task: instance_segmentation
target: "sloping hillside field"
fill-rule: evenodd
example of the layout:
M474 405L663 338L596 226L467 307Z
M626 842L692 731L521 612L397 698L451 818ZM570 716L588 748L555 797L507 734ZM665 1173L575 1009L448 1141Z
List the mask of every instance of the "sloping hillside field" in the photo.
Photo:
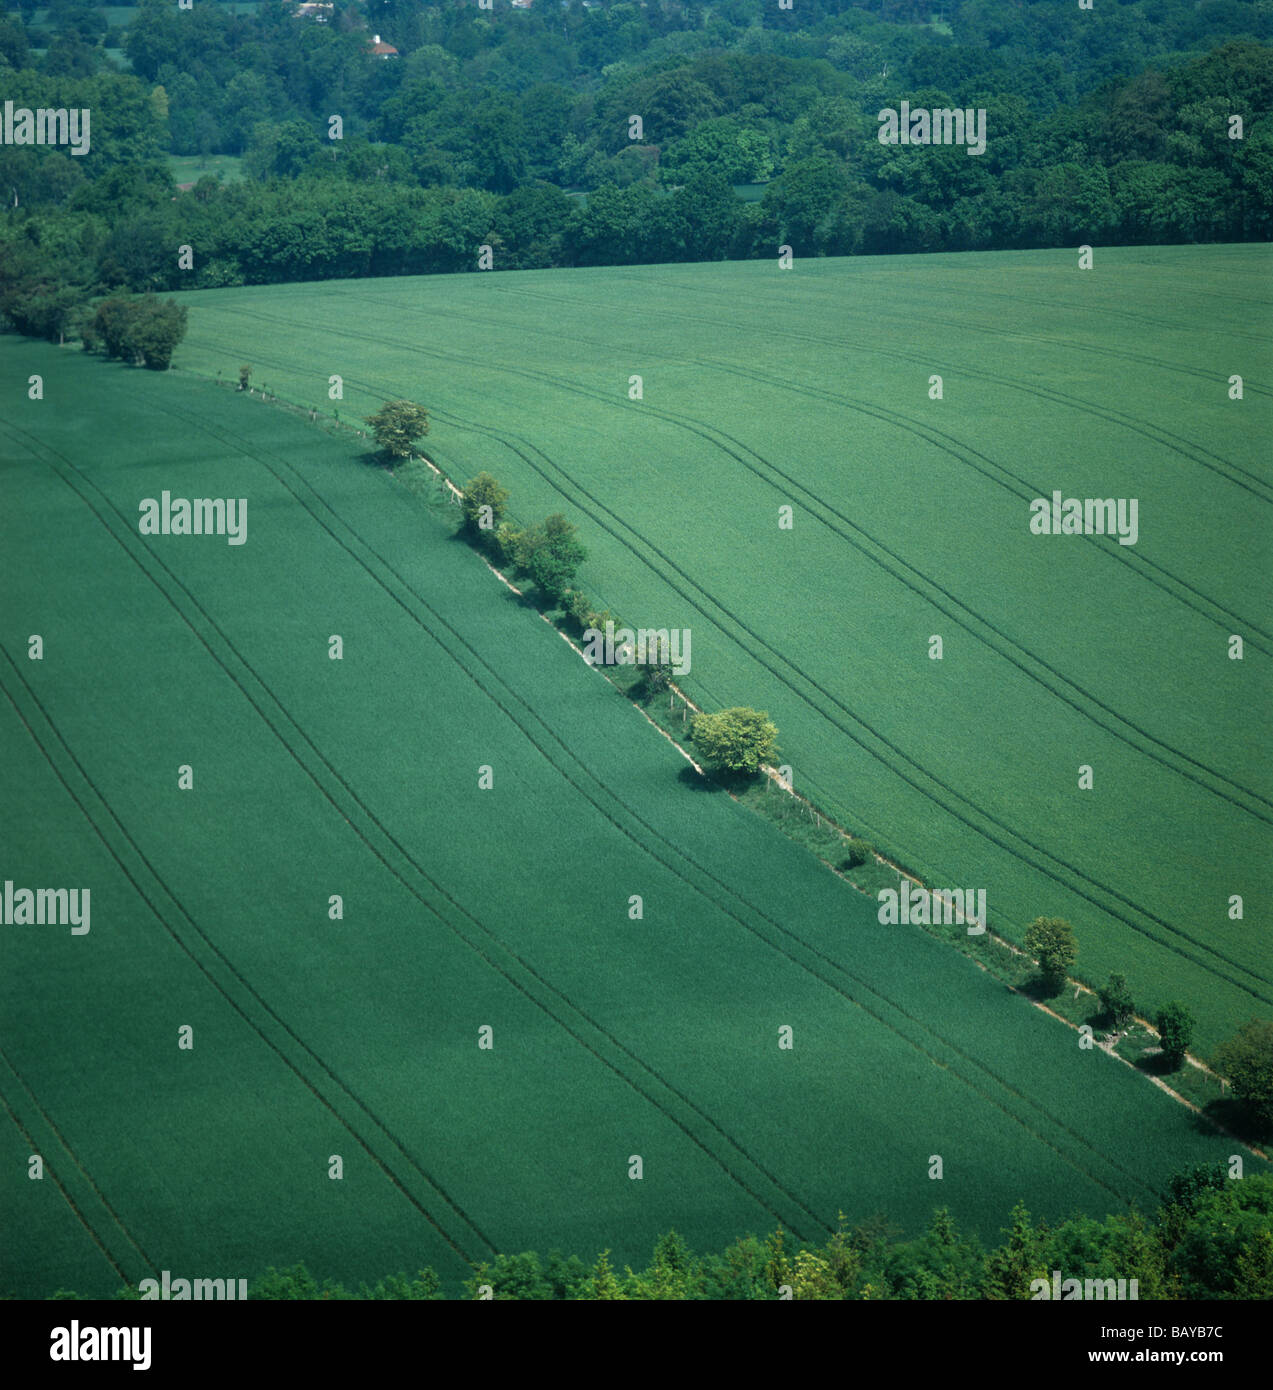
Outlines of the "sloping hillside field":
M432 410L429 454L460 482L486 468L510 488L521 521L560 509L579 525L591 552L583 587L632 624L692 630L692 671L680 684L704 707L746 704L772 712L799 792L936 883L984 886L993 925L1016 940L1038 914L1072 921L1086 979L1124 971L1145 1010L1178 996L1195 1010L1204 1055L1245 1020L1273 1009L1268 903L1273 883L1273 766L1264 729L1272 686L1273 498L1269 248L1098 249L1090 271L1070 252L750 263L456 276L195 293L183 366L232 379L243 360L270 389L349 419L401 395ZM1108 534L1039 534L1030 529L1037 498L1049 529L1069 500L1112 499ZM343 401L328 400L332 375L342 378Z
M455 1286L469 1261L530 1247L637 1260L669 1226L702 1248L779 1225L806 1239L878 1211L916 1231L939 1201L991 1239L1019 1196L1044 1217L1152 1205L1169 1171L1231 1152L1162 1093L914 927L879 925L874 905L725 794L705 791L679 754L405 489L305 421L214 385L124 369L49 346L0 344L5 400L38 372L46 393L0 423L0 502L15 543L0 553L4 877L19 886L90 890L89 931L32 924L4 928L1 1070L4 1292L37 1297L59 1286L99 1295L167 1268L176 1277L244 1277L297 1260L346 1281L431 1264ZM139 504L162 493L247 500L245 537L139 535ZM871 632L886 604L863 599L825 628L844 694L865 678ZM776 577L814 589L809 560L778 570L767 538L756 624L804 620ZM721 635L703 643L703 676L717 695L747 676ZM839 741L796 719L827 784L854 765ZM619 593L641 567L599 543L597 566ZM632 474L671 466L637 450L611 465L615 493ZM638 524L693 513L688 483ZM969 746L993 709L998 686L969 701ZM248 296L198 311L224 335ZM810 546L821 523L803 515L789 541ZM715 494L733 511L745 495L733 479ZM1234 776L1253 781L1259 766L1232 753ZM42 1156L45 1181L26 1177L31 1154ZM600 474L600 457L581 449L579 467ZM288 296L259 299L272 318Z

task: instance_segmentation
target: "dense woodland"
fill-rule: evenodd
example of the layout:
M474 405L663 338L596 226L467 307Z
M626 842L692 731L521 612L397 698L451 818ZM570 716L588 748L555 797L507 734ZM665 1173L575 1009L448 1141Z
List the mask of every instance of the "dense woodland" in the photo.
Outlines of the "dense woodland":
M182 10L168 0L148 0L119 28L85 0L58 0L49 10L13 9L0 22L0 80L13 105L91 109L91 151L81 158L54 147L0 146L1 310L53 338L65 332L72 302L105 293L477 269L482 245L496 269L772 257L784 243L802 256L1268 239L1273 217L1273 7L1227 0L1102 0L1089 12L1043 0L883 0L724 0L719 4L535 0L530 10L414 0L337 0L329 24L298 17L284 0L264 0L253 13L213 0ZM881 145L877 111L906 99L912 106L985 108L988 147ZM205 178L178 193L168 155L239 156L243 182ZM375 32L399 50L385 59L368 52Z
M719 1252L695 1253L675 1231L659 1238L646 1268L617 1267L606 1251L591 1264L559 1252L504 1254L476 1266L462 1288L448 1288L431 1268L353 1287L315 1277L304 1265L268 1272L248 1283L251 1300L425 1300L462 1297L531 1300L968 1300L1028 1300L1046 1296L1034 1281L1047 1279L1049 1299L1054 1296L1054 1276L1085 1280L1081 1293L1063 1286L1062 1298L1105 1296L1106 1288L1088 1294L1086 1280L1125 1280L1124 1299L1267 1300L1273 1285L1273 1177L1230 1178L1222 1165L1194 1168L1174 1176L1153 1219L1133 1212L1096 1219L1079 1215L1054 1225L1036 1220L1021 1203L1013 1210L999 1242L991 1247L958 1228L947 1209L937 1209L924 1235L907 1241L883 1216L852 1227L844 1221L823 1245L803 1245L779 1229L766 1237L744 1236ZM139 1291L128 1287L117 1297L136 1301ZM76 1298L69 1290L52 1296Z

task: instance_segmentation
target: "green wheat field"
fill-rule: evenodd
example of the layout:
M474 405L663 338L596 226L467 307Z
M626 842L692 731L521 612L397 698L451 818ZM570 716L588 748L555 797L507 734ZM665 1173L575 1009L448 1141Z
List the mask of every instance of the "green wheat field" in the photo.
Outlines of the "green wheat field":
M1038 914L1073 922L1083 979L1126 972L1142 1012L1176 996L1196 1011L1201 1055L1273 1002L1270 701L1273 352L1250 307L1272 301L1267 247L1099 250L1092 272L1061 252L505 273L197 292L175 371L163 377L37 343L0 342L0 501L17 542L0 553L4 878L92 888L92 929L5 928L1 1293L106 1295L157 1270L238 1277L298 1261L345 1281L431 1265L452 1282L492 1254L536 1247L635 1262L672 1226L700 1249L779 1226L805 1240L879 1212L913 1235L938 1204L991 1240L1018 1198L1044 1218L1153 1206L1167 1174L1235 1151L1172 1098L916 927L880 925L875 904L723 792L709 790L675 749L453 535L454 517L371 464L370 442L226 388L243 362L278 397L354 423L392 397L429 408L428 456L459 483L485 468L509 488L518 521L564 511L589 547L582 587L633 624L693 631L693 669L676 683L705 709L745 703L771 712L798 792L936 886L985 887L993 928L1016 941ZM175 496L248 498L247 540L139 535L138 503L167 489ZM1139 538L1031 535L1028 503L1052 495L1139 499ZM27 1181L30 1153L42 1154L54 1181Z

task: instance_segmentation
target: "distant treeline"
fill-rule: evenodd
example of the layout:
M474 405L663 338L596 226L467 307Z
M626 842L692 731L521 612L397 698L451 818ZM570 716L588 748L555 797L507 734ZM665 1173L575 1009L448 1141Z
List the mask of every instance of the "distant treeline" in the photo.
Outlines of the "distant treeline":
M6 96L32 107L88 107L93 113L91 152L80 158L53 147L0 146L0 294L35 275L90 295L478 269L483 246L492 270L775 257L785 244L796 257L1093 245L1268 240L1273 225L1273 46L1248 37L1144 66L1171 31L1123 4L1120 37L1140 70L1096 81L1106 62L1084 40L1070 72L1046 46L1042 58L1021 56L1003 35L1038 10L987 0L948 7L959 42L894 15L887 29L909 34L896 73L858 75L865 62L751 50L668 57L655 39L582 90L554 77L507 89L473 88L481 52L464 58L436 42L422 43L402 59L374 60L361 51L367 36L290 17L283 6L267 3L253 22L208 4L190 12L145 6L124 40L139 77L110 71L99 47L94 75L54 74L34 59L18 20L0 21L0 53L25 65L4 75ZM177 113L189 110L195 71L227 88L260 85L247 130L211 143L244 150L245 182L223 185L209 177L178 195L164 153L183 146ZM988 147L881 145L876 111L905 97L916 108L984 107ZM399 13L446 29L451 48L483 24L526 43L540 20L519 15L484 21L458 11L399 6ZM994 12L1005 18L989 49L973 41L972 19ZM1203 6L1212 27L1235 29L1248 6ZM237 77L217 65L225 34L239 34ZM281 25L267 56L250 41L256 23ZM625 10L647 18L668 8L609 5L605 24ZM764 184L763 197L747 204L732 191L738 183ZM591 11L568 9L562 23L595 27ZM341 140L328 139L328 115L344 113ZM208 29L206 53L189 39L195 24ZM1024 70L1052 85L1021 90ZM288 82L267 73L287 53ZM643 119L640 139L628 139L632 114ZM856 7L839 16L865 33ZM292 88L304 75L309 108Z
M822 95L837 96L870 113L920 89L941 88L961 105L980 105L982 95L1020 96L1034 116L1046 116L1110 82L1238 37L1273 41L1273 11L1248 0L1099 0L1088 12L1050 0L797 0L786 10L772 0L539 0L518 11L502 0L485 12L469 0L335 0L329 24L294 18L295 3L265 0L251 13L211 0L181 10L170 0L144 0L125 28L109 28L103 9L91 0L52 0L34 28L38 0L9 0L10 19L0 19L0 62L57 77L81 77L118 67L107 48L119 51L146 88L164 89L164 146L177 154L265 152L271 128L293 119L325 137L329 115L341 112L347 133L400 145L424 180L505 192L526 176L591 187L607 182L604 159L627 146L627 115L642 113L649 143L665 149L703 119L730 114L773 140L779 166L785 155L783 134ZM720 55L732 50L760 65L764 85L745 92L720 82ZM374 30L401 56L380 61L367 53Z
M719 1253L695 1254L675 1231L658 1238L648 1267L616 1269L605 1251L590 1265L559 1253L502 1255L476 1265L461 1289L447 1290L434 1270L394 1275L352 1288L331 1280L321 1282L303 1265L268 1272L248 1284L249 1300L420 1300L487 1297L527 1300L938 1300L961 1299L1017 1300L1055 1296L1055 1277L1082 1281L1081 1294L1066 1286L1063 1297L1116 1297L1116 1281L1123 1281L1123 1298L1253 1300L1273 1298L1273 1176L1235 1178L1221 1165L1197 1167L1173 1176L1153 1221L1136 1213L1107 1216L1103 1221L1077 1215L1054 1226L1034 1221L1022 1203L1013 1208L1002 1242L988 1252L975 1237L960 1232L947 1209L937 1209L924 1236L904 1241L883 1217L850 1228L843 1218L825 1243L802 1245L780 1229L763 1238L743 1236ZM120 1290L119 1299L139 1299L137 1288ZM1089 1292L1088 1281L1114 1281ZM76 1298L63 1289L52 1297Z

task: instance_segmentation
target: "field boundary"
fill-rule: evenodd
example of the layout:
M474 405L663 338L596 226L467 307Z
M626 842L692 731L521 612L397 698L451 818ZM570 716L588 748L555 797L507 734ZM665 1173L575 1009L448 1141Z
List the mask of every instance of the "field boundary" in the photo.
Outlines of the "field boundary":
M1106 1052L1255 1155L1266 1160L1270 1157L1265 1150L1235 1134L1165 1082L1162 1078L1149 1075L1114 1050L1119 1035L1116 1031L1097 1044ZM676 739L651 718L646 710L602 670L589 662L582 648L545 613L537 615L588 665L595 670L704 777L711 776ZM762 764L761 771L785 793L803 804L818 822L837 833L846 845L858 839L786 783L775 768ZM1080 1026L1048 1006L1045 1002L1034 999L984 962L961 951L981 969L1002 980L1012 992L1075 1032L1080 1032ZM976 917L966 917L967 921L982 928L982 932L998 947L1037 966L1038 961ZM425 454L412 456L427 465L457 505L463 491ZM917 886L926 887L921 877L871 848L873 858ZM875 894L857 884L828 860L810 849L821 862L855 891L874 900ZM520 597L524 593L480 551L479 557L493 575L512 592ZM680 699L684 708L700 714L704 711L670 679L667 689ZM1186 1052L1186 1063L1227 1086L1225 1079L1199 1059ZM1083 982L1066 976L1065 987L1074 986L1076 998L1080 993L1094 997L1099 993ZM1132 1021L1157 1037L1157 1030L1149 1020L1133 1013ZM938 890L932 890L934 896L951 908L957 907ZM748 805L726 786L725 791L738 805ZM929 930L938 941L946 939Z
M1252 1141L1241 1138L1163 1080L1149 1074L1114 1049L1119 1034L1107 1034L1098 1046L1254 1155L1267 1160L1270 1154ZM541 610L538 614L586 665L597 672L706 779L712 776L675 737L654 719L647 710L603 670L589 662L580 645L551 617ZM329 412L290 401L263 385L248 387L248 394L261 401L307 417L314 424L322 415L325 428L335 427L363 439L371 433L341 419L338 411ZM806 797L796 791L770 766L761 766L769 787L776 783L819 827L836 835L843 844L866 843L863 837L853 835ZM1041 1001L1032 998L1009 978L1007 972L972 954L925 923L926 934L949 945L1041 1011L1078 1032L1081 1026ZM875 900L875 892L861 886L817 850L795 838L778 817L764 816L789 839L809 852L857 893ZM431 472L450 503L458 505L463 490L426 454L414 453L402 462L423 463ZM1035 959L986 923L967 918L985 929L979 936L998 951L1037 966ZM870 846L873 861L912 883L927 888L921 876ZM484 553L475 552L492 575L512 593L522 598L525 594ZM1219 1083L1223 1094L1229 1082L1200 1059L1187 1053L1184 1061L1197 1072ZM676 683L668 681L671 708L679 698L683 711L704 712ZM1065 988L1073 987L1075 996L1096 996L1098 992L1083 980L1067 976ZM239 389L233 381L187 370L182 374L234 390ZM732 800L760 815L763 811L721 784ZM1132 1021L1154 1037L1159 1036L1151 1021L1135 1014ZM939 892L935 893L941 902L954 906ZM397 471L390 469L390 476L398 483Z

